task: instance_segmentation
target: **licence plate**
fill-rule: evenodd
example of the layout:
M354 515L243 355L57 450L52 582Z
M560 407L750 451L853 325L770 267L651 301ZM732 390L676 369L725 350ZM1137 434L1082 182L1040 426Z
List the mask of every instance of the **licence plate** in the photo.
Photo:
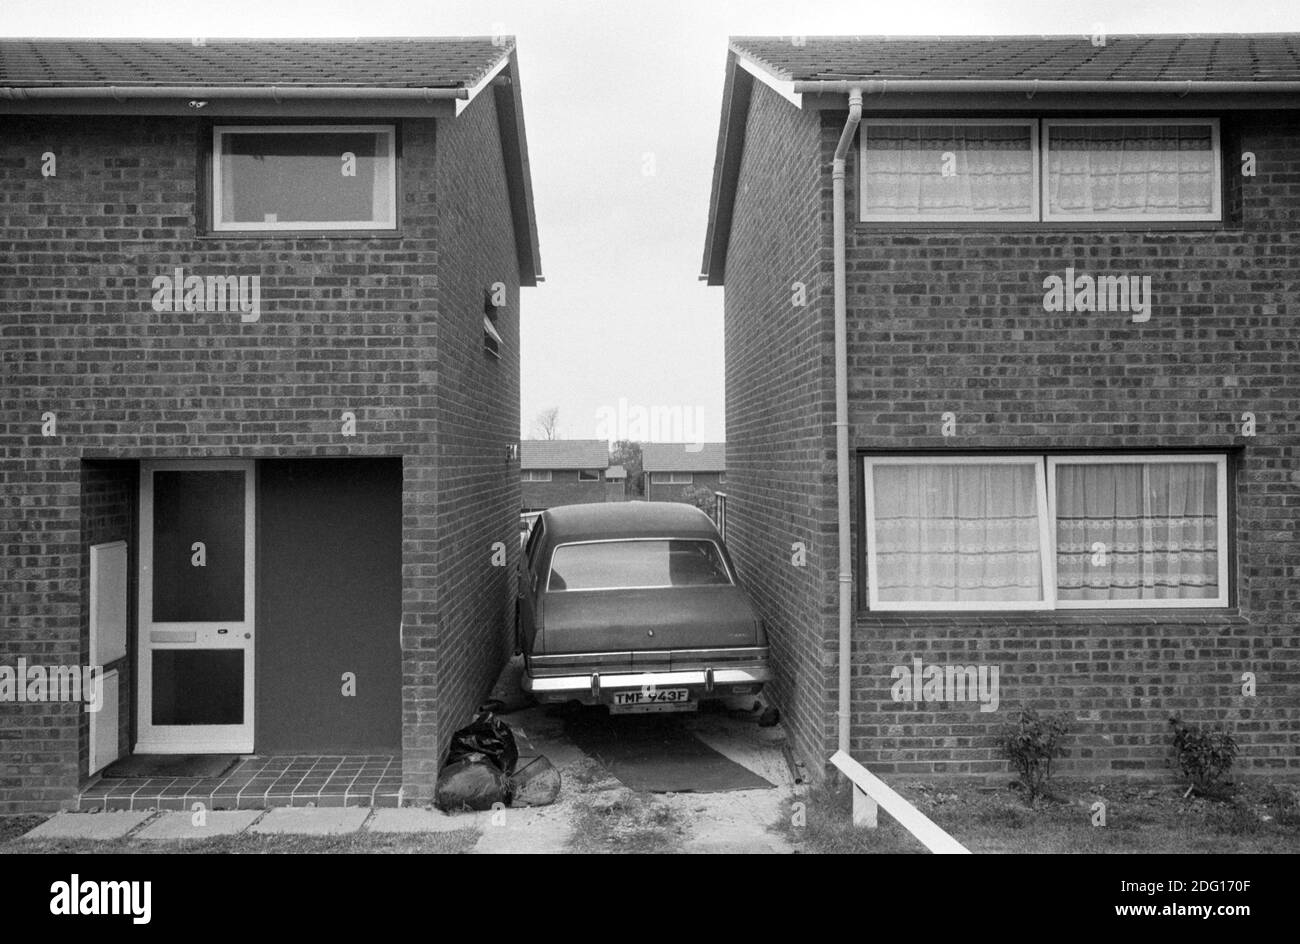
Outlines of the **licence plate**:
M697 707L691 702L689 690L685 688L670 688L666 689L645 689L634 691L612 693L611 711L615 713L681 711L690 711Z

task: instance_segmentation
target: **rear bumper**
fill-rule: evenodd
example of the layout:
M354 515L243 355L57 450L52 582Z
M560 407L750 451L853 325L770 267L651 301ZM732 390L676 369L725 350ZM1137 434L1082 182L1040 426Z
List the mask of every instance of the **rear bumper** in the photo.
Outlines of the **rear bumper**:
M588 704L610 704L614 693L652 689L689 689L691 700L732 695L757 694L771 678L771 671L764 660L739 665L731 664L668 669L657 671L639 671L595 665L588 671L578 671L575 666L563 674L536 674L527 670L522 679L522 688L543 702L579 701Z

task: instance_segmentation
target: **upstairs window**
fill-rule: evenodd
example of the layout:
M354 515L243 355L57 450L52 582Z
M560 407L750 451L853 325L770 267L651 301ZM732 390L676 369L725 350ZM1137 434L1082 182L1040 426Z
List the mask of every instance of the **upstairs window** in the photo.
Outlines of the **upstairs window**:
M901 120L863 123L862 139L862 219L876 221L1000 221L1037 220L1038 214L1037 122L1027 120L1017 121L973 120Z
M861 124L861 219L866 222L992 222L1067 223L1220 221L1222 217L1221 150L1218 120L1202 118L1128 118L1122 119L889 119Z
M1144 119L1099 121L1088 120L1044 120L1046 178L1044 218L1050 220L1220 220L1220 153L1217 122L1202 119L1152 122Z
M396 228L396 167L393 126L229 126L213 129L213 231L265 231L392 230Z

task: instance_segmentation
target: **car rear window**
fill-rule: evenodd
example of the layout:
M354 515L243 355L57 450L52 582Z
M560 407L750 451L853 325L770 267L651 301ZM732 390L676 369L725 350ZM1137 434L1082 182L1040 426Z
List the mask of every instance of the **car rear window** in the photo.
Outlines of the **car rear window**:
M715 544L705 540L652 539L648 540L608 541L563 545L554 550L548 591L619 589L723 585L733 582Z

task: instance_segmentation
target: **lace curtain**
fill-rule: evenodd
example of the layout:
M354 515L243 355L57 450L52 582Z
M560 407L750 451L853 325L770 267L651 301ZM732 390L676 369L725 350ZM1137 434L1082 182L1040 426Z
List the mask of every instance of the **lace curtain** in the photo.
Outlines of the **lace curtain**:
M880 602L1034 601L1043 599L1040 539L1034 465L1021 464L909 464L874 466L873 474L877 592Z
M1174 599L1216 598L1219 594L1218 573L1217 467L1209 463L1124 463L1057 465L1057 579L1059 600Z
M1029 126L967 125L895 125L871 123L866 129L863 182L865 194L864 209L867 216L892 216L1024 215L1033 212L1033 153ZM944 176L944 152L953 154L952 175Z
M1047 185L1049 212L1064 214L1208 214L1214 211L1214 154L1211 128L1204 125L1052 125L1048 138Z

